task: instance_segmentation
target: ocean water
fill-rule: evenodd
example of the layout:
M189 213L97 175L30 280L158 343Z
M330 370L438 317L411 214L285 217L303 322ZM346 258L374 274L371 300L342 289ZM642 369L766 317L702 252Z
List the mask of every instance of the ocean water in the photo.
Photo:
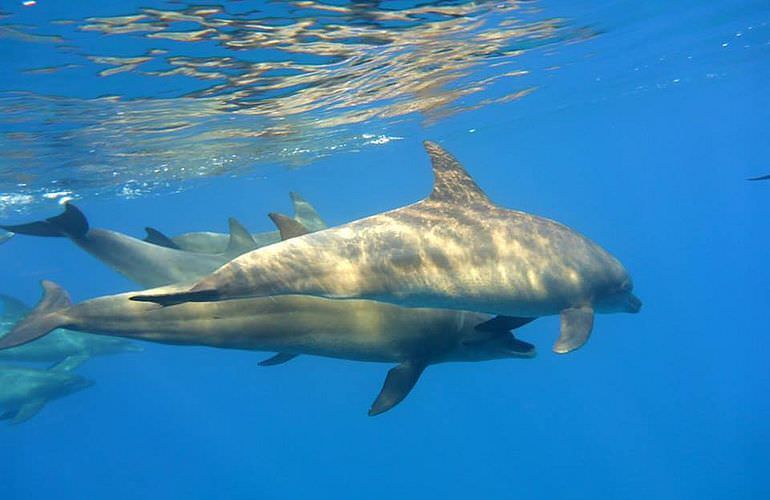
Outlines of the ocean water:
M53 402L26 423L0 426L0 499L174 498L475 498L770 499L770 377L768 229L770 182L746 179L770 174L770 7L763 1L538 2L229 2L219 7L168 2L39 2L3 2L0 20L0 214L3 223L25 222L58 214L62 200L74 200L92 224L142 238L145 225L173 234L199 230L225 231L231 215L254 232L272 230L267 212L290 212L289 191L301 192L331 226L418 201L429 193L432 179L422 140L435 140L455 155L495 203L557 220L588 236L619 258L630 272L644 307L639 314L598 315L589 343L567 356L550 352L559 330L558 317L543 317L516 333L538 347L537 358L431 365L403 403L379 417L366 416L390 365L305 356L271 369L256 364L270 354L143 343L144 352L91 358L76 371L96 384ZM61 284L76 301L139 288L63 238L15 236L0 246L0 291L32 305L39 299L42 278Z

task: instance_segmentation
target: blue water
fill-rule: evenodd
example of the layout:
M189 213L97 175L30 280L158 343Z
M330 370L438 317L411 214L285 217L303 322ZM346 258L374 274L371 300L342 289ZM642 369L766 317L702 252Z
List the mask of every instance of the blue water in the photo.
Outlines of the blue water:
M69 163L49 175L70 179L71 193L92 224L138 236L147 224L171 234L195 230L226 230L226 217L235 216L252 231L271 230L266 212L290 210L287 192L300 191L330 224L337 224L414 202L430 192L431 173L421 140L437 140L459 158L495 203L555 219L583 233L616 255L630 271L644 307L639 315L598 315L590 342L580 350L562 357L549 351L559 332L558 317L541 318L517 334L539 348L535 359L430 366L404 403L374 419L365 415L390 366L305 356L276 368L258 368L262 353L144 344L144 353L94 358L77 371L97 383L89 389L53 402L28 423L0 426L0 499L73 498L510 498L727 499L770 498L770 372L768 354L770 181L748 182L746 178L770 173L770 25L766 2L728 2L610 2L600 8L589 2L537 1L534 16L565 18L571 27L589 27L596 36L525 52L517 64L532 71L515 88L538 87L525 97L456 113L435 121L416 113L391 122L378 118L352 125L325 138L347 146L312 155L300 164L270 158L246 168L191 180L175 176L161 187L125 197L125 183L88 185L89 172ZM39 298L39 279L51 279L67 288L75 301L138 288L65 240L17 236L0 246L1 290L32 304ZM2 38L0 48L5 65L2 90L90 99L103 94L176 97L179 87L126 72L118 80L98 79L87 65L65 79L21 72L41 46ZM42 177L27 205L5 204L4 219L16 222L57 214L55 201L38 195L55 189ZM65 17L63 4L41 1L35 6L3 5L11 14L0 23L30 24ZM85 2L67 6L67 16L81 18L132 13L132 5ZM3 186L12 186L11 170L25 168L23 159L0 155ZM89 53L123 50L116 35L102 35ZM379 145L350 142L366 131L394 138ZM43 66L69 63L67 53L46 51ZM494 57L475 70L476 80L494 72ZM63 155L79 156L82 145L62 141ZM23 126L46 139L48 123Z

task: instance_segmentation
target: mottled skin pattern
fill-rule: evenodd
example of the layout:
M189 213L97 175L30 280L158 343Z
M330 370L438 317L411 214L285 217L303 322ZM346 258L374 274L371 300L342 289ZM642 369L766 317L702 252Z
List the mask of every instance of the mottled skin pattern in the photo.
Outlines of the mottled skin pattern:
M434 188L431 197L412 205L279 243L244 254L197 283L190 291L200 292L200 299L191 294L189 300L215 300L248 296L261 296L297 293L331 297L353 297L373 299L405 305L471 310L513 316L539 316L557 314L568 308L590 306L602 312L638 309L638 300L630 294L631 280L622 265L602 248L566 226L545 218L496 206L483 193L454 158L438 146L428 142L426 148L431 157L435 176Z

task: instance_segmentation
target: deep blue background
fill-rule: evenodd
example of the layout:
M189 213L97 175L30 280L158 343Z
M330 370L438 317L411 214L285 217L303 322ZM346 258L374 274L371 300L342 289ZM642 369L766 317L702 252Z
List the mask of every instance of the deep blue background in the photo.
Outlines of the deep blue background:
M54 403L25 425L0 427L0 498L393 498L770 498L770 414L768 353L770 182L746 182L745 177L770 173L768 59L720 59L720 40L711 30L704 38L717 43L713 54L700 45L692 53L710 55L686 66L687 40L699 40L698 29L671 38L668 54L683 54L683 61L655 65L654 74L619 79L619 66L658 60L661 50L630 43L637 52L618 54L617 41L667 27L668 18L655 18L625 35L622 27L590 43L596 57L574 63L521 102L465 114L427 129L411 123L391 132L405 140L325 159L301 170L268 169L249 179L215 179L181 194L135 200L84 200L78 204L95 225L139 235L144 224L167 230L224 229L226 216L234 215L253 230L268 229L267 211L289 211L288 190L300 191L334 224L413 202L430 192L430 170L420 140L438 140L457 156L495 202L565 222L617 255L631 272L644 307L640 315L599 315L590 343L575 353L558 357L549 350L559 331L557 318L545 318L521 330L521 337L539 346L537 359L430 366L408 399L390 413L372 419L365 415L389 366L305 357L272 369L256 367L263 354L151 345L144 354L91 360L80 372L98 382L93 388ZM50 278L68 288L76 301L134 287L65 241L17 238L1 247L2 289L33 303L39 295L37 280ZM602 86L595 78L615 74L614 84ZM757 8L748 17L768 14Z

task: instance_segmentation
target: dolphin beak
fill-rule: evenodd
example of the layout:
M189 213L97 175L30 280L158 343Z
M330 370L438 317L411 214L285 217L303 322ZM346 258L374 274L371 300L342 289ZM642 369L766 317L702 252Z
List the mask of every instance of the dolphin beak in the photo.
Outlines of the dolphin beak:
M627 300L626 311L630 313L637 313L641 310L642 304L641 300L632 294L629 294Z

